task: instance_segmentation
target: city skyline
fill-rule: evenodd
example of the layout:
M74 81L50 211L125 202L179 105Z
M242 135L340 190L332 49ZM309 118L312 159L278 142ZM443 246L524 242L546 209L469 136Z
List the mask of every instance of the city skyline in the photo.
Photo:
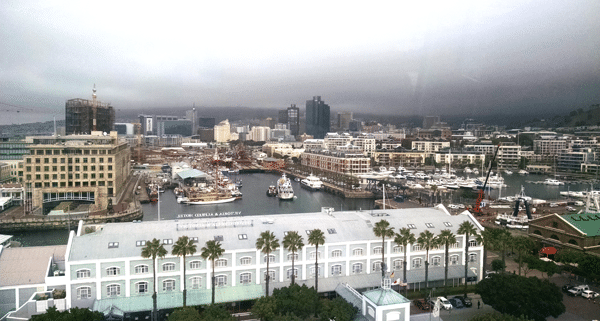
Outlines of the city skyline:
M43 2L4 2L0 7L0 18L4 23L0 35L2 60L0 66L0 108L9 116L2 119L3 124L30 122L31 116L64 118L64 102L74 98L90 99L92 85L97 84L99 100L113 104L115 111L142 108L201 106L212 107L225 106L282 109L292 104L300 106L313 95L320 95L336 111L413 115L541 113L573 110L600 102L600 62L597 58L600 41L599 3L595 1L544 3L513 1L479 3L466 1L455 3L433 2L409 5L385 3L368 7L330 4L239 3L228 7L219 4L177 5L161 8L134 2L123 5L113 2L90 5L78 2L51 4Z

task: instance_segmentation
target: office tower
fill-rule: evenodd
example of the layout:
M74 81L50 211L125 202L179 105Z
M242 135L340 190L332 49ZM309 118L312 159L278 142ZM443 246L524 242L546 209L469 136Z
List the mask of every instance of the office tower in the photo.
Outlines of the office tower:
M97 101L95 85L94 87L92 96L92 100L88 100L79 98L75 99L71 99L66 102L65 109L65 114L66 134L89 134L93 131L97 131L108 132L112 131L115 119L115 115L113 107L110 104Z
M338 129L343 130L348 130L350 122L353 120L353 113L351 112L339 112L337 115L337 125Z
M299 119L299 108L294 104L292 104L291 107L287 107L287 119L288 129L290 130L291 134L295 136L299 135L300 122Z
M314 96L312 100L306 100L306 134L313 135L315 139L323 139L330 130L330 106L326 104L321 100L321 96Z
M186 113L186 119L191 120L192 132L194 135L197 133L198 125L198 121L197 112L195 107L193 107L192 110L187 110Z
M198 128L214 128L216 123L214 118L200 117L197 124Z
M218 143L231 141L231 137L230 133L231 131L230 124L227 119L222 121L218 124L219 125L214 126L214 140Z
M429 129L434 125L440 122L440 120L439 116L425 116L423 122L423 129Z

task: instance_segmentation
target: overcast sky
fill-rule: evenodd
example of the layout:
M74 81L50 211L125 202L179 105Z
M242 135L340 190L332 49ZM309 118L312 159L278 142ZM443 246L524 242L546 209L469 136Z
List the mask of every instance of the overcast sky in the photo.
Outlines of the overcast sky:
M412 1L368 2L308 1L198 1L197 5L144 1L38 1L1 0L0 5L0 110L9 117L0 117L0 121L20 122L22 115L14 111L31 109L64 117L64 102L72 98L91 98L92 85L96 84L99 100L111 103L116 109L199 106L239 106L284 108L293 103L303 107L307 99L319 94L335 111L360 111L407 114L443 114L571 110L600 102L600 0L580 1Z

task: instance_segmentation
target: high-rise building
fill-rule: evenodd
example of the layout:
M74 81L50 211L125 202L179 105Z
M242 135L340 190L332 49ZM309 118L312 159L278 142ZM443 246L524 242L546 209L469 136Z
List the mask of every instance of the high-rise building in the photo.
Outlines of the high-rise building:
M193 135L197 134L198 124L198 119L196 109L197 108L193 107L192 110L187 110L186 113L186 119L191 121L192 131Z
M321 96L314 96L312 100L306 100L306 134L313 135L315 139L323 139L330 130L330 106L326 104L321 100Z
M353 119L353 113L351 112L339 112L337 115L337 123L338 129L345 131L345 130L349 130L349 127L350 123Z
M113 107L109 104L102 103L97 100L95 87L93 88L92 100L88 100L79 98L75 99L71 99L66 102L65 109L65 116L66 134L89 134L93 131L109 132L113 130L115 119L115 115Z
M230 124L227 119L222 121L218 124L219 125L214 126L214 140L218 143L231 141L231 131Z
M215 118L201 117L200 117L197 124L198 128L214 128L214 127L216 123Z
M170 121L174 121L178 120L178 116L156 115L139 115L140 122L142 130L141 133L143 135L158 135L159 122Z
M290 130L291 134L295 136L299 135L300 124L299 109L295 104L292 104L291 106L287 108L287 119L288 129Z

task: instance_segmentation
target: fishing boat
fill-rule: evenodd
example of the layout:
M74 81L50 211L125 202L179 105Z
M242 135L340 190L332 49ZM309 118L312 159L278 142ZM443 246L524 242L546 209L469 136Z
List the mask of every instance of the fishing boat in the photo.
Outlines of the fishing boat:
M277 189L275 185L270 185L266 193L268 197L273 197L277 195Z
M294 192L290 181L288 177L287 179L285 172L277 182L277 197L282 200L290 200L294 198Z
M313 191L322 189L322 184L323 184L319 177L318 177L311 174L309 176L304 179L301 180L301 186L305 188Z

